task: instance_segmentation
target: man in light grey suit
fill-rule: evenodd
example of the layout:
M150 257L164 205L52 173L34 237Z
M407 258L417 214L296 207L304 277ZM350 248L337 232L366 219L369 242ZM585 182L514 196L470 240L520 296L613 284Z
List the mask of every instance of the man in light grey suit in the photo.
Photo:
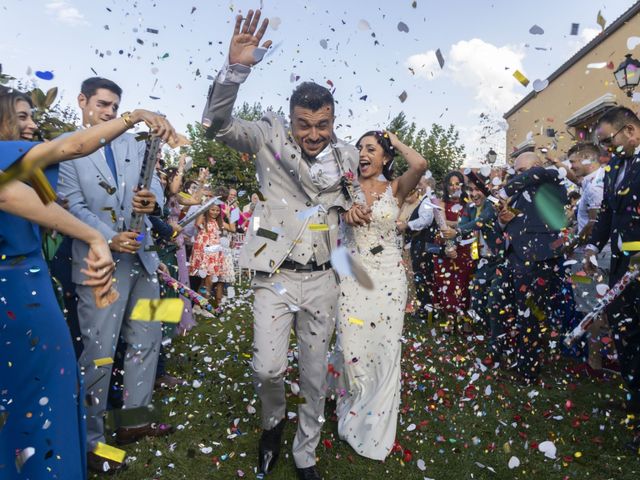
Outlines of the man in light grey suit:
M106 408L113 359L120 334L127 345L124 367L124 409L147 407L151 401L161 338L161 323L132 321L128 317L139 298L159 298L159 287L155 271L159 265L158 255L152 250L153 240L149 230L150 224L146 219L147 232L128 232L128 225L133 212L149 214L162 205L164 197L159 179L154 176L151 190L136 191L145 151L145 142L137 142L132 134L125 133L90 156L61 164L58 194L69 201L69 211L84 222L100 231L109 242L116 265L114 277L119 299L105 308L97 308L92 289L81 284L85 278L80 269L87 254L87 244L74 241L72 249L72 277L78 297L78 318L84 348L79 360L84 377L87 399L87 433L88 451L92 452L98 442L105 443L103 419ZM122 91L117 85L109 80L96 77L84 81L78 99L82 114L83 125L94 125L116 117ZM148 435L157 436L169 433L169 426L145 423L119 428L116 439L119 444L128 443ZM105 460L89 452L88 465L94 470L103 471ZM109 468L116 471L122 464L108 460ZM128 116L126 112L122 117L126 124Z
M261 401L263 433L259 443L258 473L271 473L279 454L281 439L286 420L284 379L291 326L297 335L301 402L298 412L298 427L293 446L293 455L300 479L318 479L315 450L319 440L324 418L328 346L334 329L339 289L330 262L331 250L337 246L339 216L342 212L349 223L366 222L368 214L365 207L353 204L351 179L357 178L358 153L355 148L337 139L334 134L334 102L331 94L325 87L309 82L301 84L293 93L290 100L290 123L270 112L254 123L231 117L240 84L245 80L253 65L260 61L271 42L258 47L269 21L264 21L258 31L260 12L249 11L246 19L237 17L227 61L211 87L202 120L208 135L240 151L254 155L263 200L255 209L247 234L247 241L240 258L241 266L258 271L252 283L254 290L254 335L253 356L254 384Z

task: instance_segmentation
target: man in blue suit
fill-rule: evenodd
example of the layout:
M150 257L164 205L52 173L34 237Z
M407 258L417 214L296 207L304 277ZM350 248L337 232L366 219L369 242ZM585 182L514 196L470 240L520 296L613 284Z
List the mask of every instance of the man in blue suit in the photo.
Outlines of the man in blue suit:
M623 107L615 107L603 113L596 125L596 133L600 146L614 153L605 174L603 201L585 253L585 269L589 274L595 271L595 257L610 240L611 258L609 284L614 286L630 268L630 256L640 248L640 119L630 110ZM626 403L629 427L633 430L633 438L629 445L636 453L640 453L640 282L634 281L628 285L624 292L610 306L607 315L619 357L621 372L628 394Z
M60 166L58 193L69 201L69 211L84 222L100 231L109 243L116 263L115 285L120 297L106 308L98 308L91 287L83 285L84 278L81 269L88 250L86 244L74 241L72 248L72 277L78 298L78 319L84 348L78 361L84 376L87 398L87 437L88 451L92 452L98 443L106 443L104 432L104 419L113 360L119 336L128 344L124 365L124 407L130 409L150 406L161 339L161 323L130 321L130 314L139 299L159 298L159 288L156 273L159 263L157 254L152 250L153 242L148 219L143 239L139 232L129 231L129 223L133 212L150 214L163 205L163 193L158 177L154 177L150 190L137 190L145 149L145 143L136 141L132 134L125 133L87 158L66 162ZM113 81L96 77L84 80L78 100L82 113L83 125L95 125L112 119L117 115L122 91ZM145 436L157 436L169 433L170 429L165 425L156 425L143 421L138 424L118 429L116 439L119 444L129 443ZM92 470L102 471L106 462L112 472L123 465L88 453L88 465ZM122 119L127 124L127 112Z
M517 370L523 381L527 384L536 381L540 368L540 356L542 352L540 333L540 323L552 317L551 308L554 291L554 287L560 284L562 272L562 258L560 232L564 225L564 208L567 202L566 188L562 185L558 170L544 168L538 156L532 152L526 152L517 157L514 166L516 174L500 192L503 199L509 198L509 208L501 208L499 219L506 234L506 253L508 269L508 281L513 293L512 303L516 309L515 314L517 335Z

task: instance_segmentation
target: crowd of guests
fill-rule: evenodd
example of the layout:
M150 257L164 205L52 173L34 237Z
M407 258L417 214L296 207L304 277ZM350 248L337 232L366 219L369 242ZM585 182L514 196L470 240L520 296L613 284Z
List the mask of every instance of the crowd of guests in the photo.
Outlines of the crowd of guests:
M413 296L408 298L407 311L424 320L436 319L445 332L475 333L486 337L486 355L483 362L487 367L513 367L514 379L526 386L540 381L540 372L545 365L555 363L564 355L577 357L585 361L567 367L573 372L601 378L606 370L620 372L628 391L626 399L627 423L631 432L638 432L640 356L639 328L640 304L638 281L633 281L616 297L607 310L588 326L587 335L574 345L565 345L562 340L597 306L599 299L634 266L634 255L638 250L640 181L637 154L640 143L640 122L632 110L617 106L604 113L594 126L594 143L584 142L573 145L564 158L552 158L546 153L526 152L519 155L510 167L489 167L451 172L444 178L441 195L435 195L431 178L424 178L417 188L414 202L397 224L405 234L414 284ZM640 439L635 433L629 446L637 453Z
M264 187L273 194L263 201L254 193L249 200L233 188L212 184L207 169L190 169L185 155L170 167L158 156L150 186L138 185L147 146L126 131L141 121L170 146L178 143L174 129L163 116L139 109L117 117L123 90L111 80L95 77L83 81L78 98L84 128L49 142L35 142L30 97L11 89L0 90L0 169L18 182L6 182L1 189L0 328L3 358L0 367L0 470L35 479L45 471L59 478L85 478L87 469L100 472L121 470L124 462L104 453L106 444L126 445L146 437L170 435L174 428L152 416L151 401L154 388L173 387L183 382L166 372L163 349L174 335L185 334L202 318L221 310L236 278L235 252L247 231L253 243L244 250L246 265L255 270L254 376L263 407L263 432L259 445L259 473L273 470L286 422L283 377L291 327L300 337L301 387L309 402L303 407L293 451L299 478L317 478L315 449L323 422L328 350L336 324L341 347L352 361L342 366L348 384L336 402L343 411L340 435L361 446L363 437L373 442L358 453L383 460L394 440L400 382L400 340L405 310L420 321L433 322L445 333L486 338L486 368L508 367L517 382L527 386L539 382L542 368L565 354L585 358L585 365L576 371L599 377L605 367L619 370L626 385L627 423L633 435L630 447L638 452L640 403L640 286L632 281L575 346L565 346L561 340L632 267L633 252L640 250L640 160L640 119L630 110L619 106L606 111L594 126L594 143L577 143L562 160L533 152L521 153L510 167L451 171L438 186L426 170L428 161L390 132L367 131L354 146L332 140L333 98L327 89L311 83L302 84L291 97L292 131L287 135L283 124L269 119L271 143L290 135L276 153L258 147L268 134L231 118L234 70L223 69L208 98L209 134L257 153L258 176L280 179ZM373 286L351 279L338 286L330 261L341 221L351 236L351 261L368 267ZM139 302L180 296L184 307L177 325L131 319ZM391 352L383 390L357 391L364 365L356 359ZM351 419L353 410L384 400L388 427L382 444L366 418ZM158 282L160 270L209 300L212 310L191 304L191 297ZM108 407L126 412L112 438L106 438L104 420ZM358 329L382 310L394 328L363 333ZM403 155L410 167L403 175L393 176L394 156ZM257 60L240 49L231 67L253 65ZM42 253L42 227L53 245L48 265ZM145 215L143 232L129 228L135 215ZM284 164L290 161L302 169L296 182ZM304 298L288 298L286 285L304 292ZM252 24L250 12L246 26L254 35L259 17ZM52 277L61 295L62 309L58 307ZM411 281L408 298L402 262ZM315 321L322 326L323 337L316 340ZM398 233L405 235L402 252L396 242Z

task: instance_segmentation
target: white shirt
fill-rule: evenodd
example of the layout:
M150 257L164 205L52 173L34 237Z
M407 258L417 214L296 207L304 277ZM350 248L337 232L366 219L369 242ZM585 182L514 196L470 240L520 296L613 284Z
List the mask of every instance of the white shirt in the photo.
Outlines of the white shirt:
M418 214L418 218L407 222L408 228L413 231L420 231L426 228L431 225L434 219L434 209L428 205L428 202L422 201L426 198L426 194L421 200L419 207Z
M605 171L602 166L582 179L582 190L581 197L577 206L577 210L578 232L581 232L589 222L589 210L599 209L603 200Z

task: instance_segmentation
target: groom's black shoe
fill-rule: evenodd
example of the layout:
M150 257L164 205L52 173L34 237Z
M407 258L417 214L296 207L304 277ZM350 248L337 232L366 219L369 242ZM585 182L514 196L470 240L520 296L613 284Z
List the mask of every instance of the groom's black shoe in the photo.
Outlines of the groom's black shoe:
M273 429L263 431L259 443L258 473L269 474L273 469L278 459L280 451L282 434L286 423L286 418L283 418Z
M317 470L315 466L304 468L300 468L296 467L297 472L299 480L322 480L322 479Z

